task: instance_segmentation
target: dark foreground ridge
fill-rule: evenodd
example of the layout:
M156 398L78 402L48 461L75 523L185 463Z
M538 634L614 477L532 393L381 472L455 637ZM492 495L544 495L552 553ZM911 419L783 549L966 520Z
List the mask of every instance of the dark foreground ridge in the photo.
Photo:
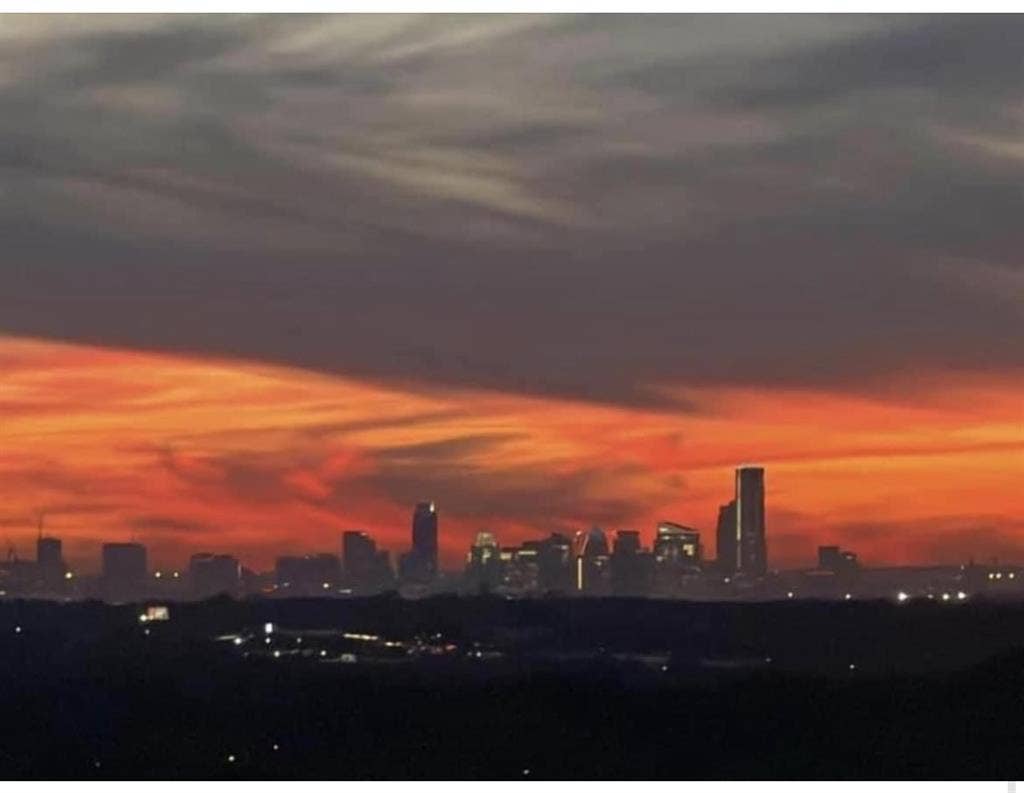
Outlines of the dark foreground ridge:
M1020 778L1024 766L1024 605L973 600L962 604L867 602L696 603L615 599L509 601L496 598L434 598L418 601L381 597L346 600L233 601L224 599L159 608L23 601L0 604L0 706L5 728L0 748L0 778L548 778L731 779L766 778Z

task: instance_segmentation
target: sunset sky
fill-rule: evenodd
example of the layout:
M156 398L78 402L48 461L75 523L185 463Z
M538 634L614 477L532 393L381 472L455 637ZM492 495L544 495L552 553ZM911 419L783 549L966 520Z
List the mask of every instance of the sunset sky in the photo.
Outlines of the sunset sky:
M194 551L231 551L258 569L283 552L337 551L343 529L364 528L395 553L407 549L413 503L435 499L440 512L442 562L455 567L477 530L492 530L504 544L591 526L640 529L648 544L660 518L697 526L712 557L717 508L732 496L732 468L745 462L765 465L770 566L811 565L819 544L842 543L870 564L1024 560L1024 36L1024 17L298 16L0 16L0 542L31 558L38 512L78 569L96 569L99 542L138 538L159 566L181 566Z

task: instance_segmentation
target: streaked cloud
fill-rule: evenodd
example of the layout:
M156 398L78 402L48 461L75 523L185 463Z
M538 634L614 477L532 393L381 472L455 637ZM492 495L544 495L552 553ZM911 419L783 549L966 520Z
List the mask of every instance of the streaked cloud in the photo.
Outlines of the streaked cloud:
M871 387L905 370L1021 370L1021 313L985 285L1020 273L1023 160L1016 156L1021 129L1022 27L1017 17L644 16L278 16L8 17L0 50L0 223L9 251L0 271L0 330L23 335L242 357L376 379L648 405L677 386L716 383ZM963 278L948 278L948 261L958 261Z

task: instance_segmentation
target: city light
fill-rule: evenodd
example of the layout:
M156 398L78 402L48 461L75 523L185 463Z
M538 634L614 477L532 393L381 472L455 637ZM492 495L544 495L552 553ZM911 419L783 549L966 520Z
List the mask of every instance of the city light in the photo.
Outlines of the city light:
M274 632L274 624L270 622L264 623L264 633L269 635Z
M947 591L946 593L943 593L941 597L943 601L949 601L950 599L950 595Z
M897 600L901 603L905 602L909 599L909 595L904 591L900 591L897 595Z
M794 598L794 592L792 591L788 591L787 594L787 598L791 599Z
M70 580L73 579L74 575L71 571L66 571L68 572L65 572L64 576L66 580Z
M962 601L966 599L968 594L962 591L958 591L957 594L957 599Z

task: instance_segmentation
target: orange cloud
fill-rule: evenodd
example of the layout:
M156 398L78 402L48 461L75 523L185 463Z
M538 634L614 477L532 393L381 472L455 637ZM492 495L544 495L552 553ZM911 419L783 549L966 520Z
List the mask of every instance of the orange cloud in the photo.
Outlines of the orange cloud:
M680 395L695 409L679 414L485 392L390 387L287 368L0 337L0 486L4 495L0 524L24 555L29 551L37 511L47 511L49 531L64 537L70 558L82 568L95 567L99 542L137 536L161 565L181 565L194 550L232 550L257 569L285 551L337 550L342 529L365 528L396 553L407 548L412 504L428 497L440 502L443 558L454 566L475 532L486 526L508 544L549 531L598 523L608 528L635 527L649 535L656 519L671 518L700 527L711 553L717 506L730 498L734 465L754 461L767 465L769 547L773 565L807 564L819 542L842 541L873 562L925 562L1018 553L1024 548L1020 479L1024 469L1021 380L951 375L940 381L921 376L890 383L886 392L867 395L815 391L697 388Z

